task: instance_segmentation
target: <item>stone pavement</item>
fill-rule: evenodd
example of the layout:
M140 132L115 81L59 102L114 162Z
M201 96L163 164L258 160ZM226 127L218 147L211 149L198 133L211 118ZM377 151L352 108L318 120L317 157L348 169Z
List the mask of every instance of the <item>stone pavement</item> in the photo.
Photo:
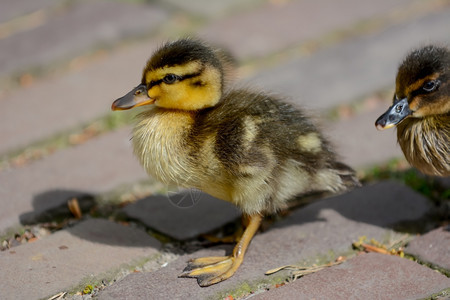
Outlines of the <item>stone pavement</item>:
M163 187L147 177L131 153L129 125L112 126L111 101L138 84L142 67L153 50L167 39L185 35L196 35L228 48L241 63L235 85L254 86L283 95L315 116L345 162L365 174L371 168L403 158L395 139L395 131L377 132L372 124L389 103L396 67L404 54L412 47L433 41L450 44L450 0L372 0L314 1L294 0L204 1L89 1L5 0L0 5L0 206L0 299L44 299L62 292L65 299L156 299L203 298L324 299L450 299L450 231L448 227L448 205L444 200L440 205L397 181L370 183L346 194L319 199L268 222L251 243L244 263L231 279L207 288L200 288L193 279L177 278L189 258L230 253L232 245L221 244L213 246L199 236L208 233L226 233L238 224L239 212L231 205L195 191L180 191L172 187ZM404 251L410 259L373 253L357 253L351 246L363 236L388 245L396 241L410 241ZM264 275L267 270L287 265L311 266L332 262L340 256L345 257L345 262L289 282L293 271L284 270L271 275ZM78 198L84 213L80 221L72 217L65 203L72 198ZM429 195L434 195L447 183L437 181ZM89 130L105 126L92 135ZM448 198L448 191L439 194Z

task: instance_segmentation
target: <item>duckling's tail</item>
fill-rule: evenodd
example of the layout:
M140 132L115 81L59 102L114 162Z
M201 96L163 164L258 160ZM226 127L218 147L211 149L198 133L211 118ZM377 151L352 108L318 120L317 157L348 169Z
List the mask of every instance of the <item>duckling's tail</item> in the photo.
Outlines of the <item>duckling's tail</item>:
M346 190L361 186L361 184L359 180L356 175L356 172L350 167L343 163L339 162L334 162L332 167L336 173L340 178L342 183L341 190Z

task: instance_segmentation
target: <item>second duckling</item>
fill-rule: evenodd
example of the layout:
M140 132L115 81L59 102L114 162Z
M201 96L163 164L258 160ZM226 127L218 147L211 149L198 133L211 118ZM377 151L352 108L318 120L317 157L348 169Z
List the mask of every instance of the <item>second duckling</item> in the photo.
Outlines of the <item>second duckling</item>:
M380 130L397 126L397 139L408 162L425 174L441 176L450 176L450 50L446 47L434 45L429 45L415 50L408 54L399 67L396 79L396 87L392 106L381 116L376 121L376 127Z

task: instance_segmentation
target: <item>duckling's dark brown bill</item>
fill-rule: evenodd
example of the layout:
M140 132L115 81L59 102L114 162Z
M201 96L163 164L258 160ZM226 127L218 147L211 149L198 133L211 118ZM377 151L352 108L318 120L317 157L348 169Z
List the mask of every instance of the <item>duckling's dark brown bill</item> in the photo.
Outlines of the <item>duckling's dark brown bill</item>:
M154 99L150 98L147 93L147 88L145 84L140 84L128 93L122 97L114 101L111 108L113 111L118 110L126 110L130 109L134 107L141 106L154 103Z
M407 98L405 98L395 102L391 107L389 107L387 111L383 114L376 120L375 125L378 130L382 130L390 128L398 124L405 118L412 114L412 111L410 110Z

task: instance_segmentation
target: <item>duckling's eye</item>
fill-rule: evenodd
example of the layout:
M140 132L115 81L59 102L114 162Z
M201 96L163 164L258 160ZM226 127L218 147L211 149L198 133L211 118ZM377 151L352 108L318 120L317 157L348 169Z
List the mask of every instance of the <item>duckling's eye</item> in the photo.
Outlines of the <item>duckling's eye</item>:
M439 85L439 81L435 80L431 80L431 81L426 82L422 87L423 90L427 92L431 92L435 90L438 86Z
M178 80L180 78L177 75L173 74L168 74L163 78L163 82L167 84L172 84Z

